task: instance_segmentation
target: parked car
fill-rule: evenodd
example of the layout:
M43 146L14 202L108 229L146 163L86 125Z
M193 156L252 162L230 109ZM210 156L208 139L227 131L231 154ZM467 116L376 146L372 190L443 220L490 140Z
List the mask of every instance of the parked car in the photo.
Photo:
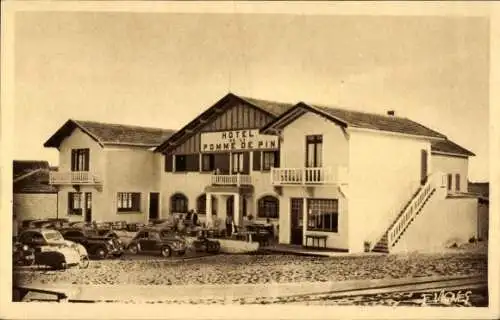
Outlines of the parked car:
M218 253L220 250L220 242L216 240L211 240L206 237L202 235L203 236L198 236L196 240L193 241L192 245L195 251L200 252L214 253Z
M134 232L138 231L140 229L145 227L145 224L143 223L128 223L126 229L127 231Z
M29 266L34 264L35 262L35 250L24 244L16 242L14 242L13 245L13 258L12 260L14 265L23 266Z
M129 244L128 249L131 253L136 254L141 253L160 254L165 257L170 257L174 251L178 255L184 255L186 251L187 247L186 241L181 237L172 233L168 230L161 230L153 228L146 228L139 231Z
M62 229L61 233L64 239L78 243L84 246L91 257L99 259L104 259L112 256L115 257L120 257L124 251L123 244L115 238L111 236L103 236L99 235L98 230L74 228Z
M59 231L55 230L40 228L28 229L22 232L17 239L17 245L24 245L34 250L35 258L35 264L49 266L56 269L65 269L70 266L79 265L84 268L88 267L89 264L87 251L82 245L69 241L65 240Z
M109 222L111 225L112 229L117 230L123 230L127 229L127 222L125 221L116 221L114 222Z

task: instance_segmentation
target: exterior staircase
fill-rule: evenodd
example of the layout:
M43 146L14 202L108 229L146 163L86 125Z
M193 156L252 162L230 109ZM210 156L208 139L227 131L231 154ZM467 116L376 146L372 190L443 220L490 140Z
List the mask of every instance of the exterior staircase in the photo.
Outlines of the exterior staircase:
M436 191L436 187L434 186L433 179L428 179L428 181L416 191L398 215L371 250L373 252L389 253L391 248L396 244L420 212L421 212L425 205Z

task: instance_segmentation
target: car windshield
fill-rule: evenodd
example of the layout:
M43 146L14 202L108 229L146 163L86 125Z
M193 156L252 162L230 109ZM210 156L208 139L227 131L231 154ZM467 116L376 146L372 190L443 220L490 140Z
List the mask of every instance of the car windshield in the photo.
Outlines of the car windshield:
M64 240L64 239L60 233L58 232L45 232L44 234L45 238L49 241L54 241Z
M109 231L110 230L105 230L105 229L103 230L98 230L97 232L99 236L103 236L107 234Z

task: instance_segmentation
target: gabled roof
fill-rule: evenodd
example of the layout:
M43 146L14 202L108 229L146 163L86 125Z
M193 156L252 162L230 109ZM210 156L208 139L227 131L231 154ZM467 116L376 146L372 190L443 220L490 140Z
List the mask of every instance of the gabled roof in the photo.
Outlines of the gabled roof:
M70 119L47 140L44 144L45 147L54 147L58 148L64 139L70 135L77 127L102 146L109 145L116 145L133 146L149 148L158 146L165 140L169 138L175 131L174 130L127 125L105 123L90 121L74 120Z
M13 164L14 172L13 193L57 193L57 189L53 186L49 184L49 177L50 169L48 161L19 161L15 160Z
M233 93L228 93L222 98L174 134L154 150L158 152L164 152L173 147L180 141L186 139L195 134L197 130L204 126L209 121L226 110L228 108L232 107L231 101L235 102L237 101L245 103L256 108L274 118L275 118L288 110L293 108L294 104L257 99L237 95Z
M475 154L468 150L451 141L447 139L446 140L438 141L433 141L431 145L432 154L433 153L439 153L452 155L471 156L475 156Z
M13 163L13 179L16 179L22 176L35 170L42 169L50 170L49 169L49 165L48 161L38 160L14 160Z
M396 133L440 139L446 139L446 137L440 133L409 119L395 116L391 116L343 109L326 106L307 104L302 102L297 104L294 108L289 110L260 130L261 132L268 133L281 129L302 115L307 112L312 112L320 115L344 127L351 127Z

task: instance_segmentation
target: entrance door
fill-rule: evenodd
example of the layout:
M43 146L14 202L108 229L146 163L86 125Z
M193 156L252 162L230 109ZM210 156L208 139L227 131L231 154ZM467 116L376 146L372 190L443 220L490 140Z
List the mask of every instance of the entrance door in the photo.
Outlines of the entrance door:
M428 169L427 164L428 166L428 159L427 150L421 150L421 184L424 185L427 181Z
M228 197L226 203L226 215L234 217L234 196L232 195Z
M91 222L92 220L92 194L91 192L87 192L86 194L85 192L85 222Z
M291 220L290 224L291 228L290 233L291 231L291 244L295 244L302 245L303 237L303 198L292 198L290 203L291 213Z
M160 218L159 217L159 193L153 192L155 193L150 193L149 200L149 219L151 220Z

